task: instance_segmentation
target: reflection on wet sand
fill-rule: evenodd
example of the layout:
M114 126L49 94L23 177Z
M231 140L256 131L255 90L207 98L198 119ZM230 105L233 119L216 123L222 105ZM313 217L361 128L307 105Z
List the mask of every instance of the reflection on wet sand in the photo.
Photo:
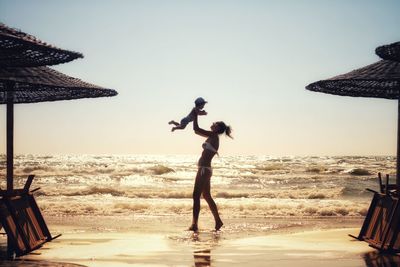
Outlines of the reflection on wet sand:
M210 267L211 265L211 251L210 249L206 249L204 250L200 250L194 251L194 261L195 267Z
M218 244L218 242L220 238L220 233L218 232L213 232L209 233L203 232L199 232L197 233L193 233L192 238L193 243L194 247L193 255L194 259L194 266L197 267L211 267L211 252Z
M371 252L367 253L364 256L366 267L400 267L400 256L397 254L390 254L380 253L376 251Z

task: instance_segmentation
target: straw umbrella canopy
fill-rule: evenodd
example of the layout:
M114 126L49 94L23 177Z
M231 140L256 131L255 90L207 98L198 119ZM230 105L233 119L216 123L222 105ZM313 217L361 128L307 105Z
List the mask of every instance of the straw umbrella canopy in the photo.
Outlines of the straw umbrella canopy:
M0 69L0 104L7 104L10 99L7 99L12 96L11 102L15 104L22 103L31 103L64 100L69 100L83 98L91 98L111 96L115 96L117 93L115 90L103 88L66 75L48 67L33 67L31 68L6 68Z
M359 97L369 97L391 99L398 100L398 128L397 151L397 165L396 184L400 187L400 103L399 99L400 95L400 63L394 61L382 60L362 68L354 70L348 73L333 77L329 79L317 81L306 86L307 90L337 95Z
M0 67L29 67L49 65L53 65L68 62L78 58L83 58L83 54L61 49L42 41L31 35L9 27L2 23L0 23Z
M391 44L377 47L375 51L377 55L381 57L382 59L395 61L400 62L400 42L396 42Z
M23 103L31 103L49 101L67 100L83 98L92 98L118 95L115 90L103 88L66 75L47 67L33 67L31 68L0 68L0 104L7 104L7 192L10 193L13 191L13 130L14 104Z

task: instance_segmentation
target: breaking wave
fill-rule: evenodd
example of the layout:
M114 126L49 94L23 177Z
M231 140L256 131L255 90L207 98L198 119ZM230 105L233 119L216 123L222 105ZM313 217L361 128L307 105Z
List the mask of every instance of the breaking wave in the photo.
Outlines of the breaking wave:
M31 188L39 187L43 189L35 193L45 214L60 216L69 215L119 215L140 214L145 215L190 214L192 207L192 195L194 180L197 170L197 156L171 155L105 155L101 156L83 155L16 155L15 160L15 188L22 188L29 173L37 175ZM346 217L364 216L368 207L371 196L364 188L377 189L376 173L380 172L394 177L396 159L392 157L292 157L242 156L226 157L222 155L213 161L212 194L224 216L290 216L327 217L331 216ZM5 155L0 158L0 176L5 176ZM0 188L5 188L5 179L1 179Z

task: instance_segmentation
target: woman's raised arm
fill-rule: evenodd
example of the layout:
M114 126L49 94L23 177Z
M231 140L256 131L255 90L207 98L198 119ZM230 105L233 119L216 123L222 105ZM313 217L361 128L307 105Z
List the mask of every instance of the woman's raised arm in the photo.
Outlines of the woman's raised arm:
M199 127L198 122L198 115L199 114L195 113L193 121L193 129L195 133L199 135L204 137L208 137L214 133L212 131L208 131L203 129Z

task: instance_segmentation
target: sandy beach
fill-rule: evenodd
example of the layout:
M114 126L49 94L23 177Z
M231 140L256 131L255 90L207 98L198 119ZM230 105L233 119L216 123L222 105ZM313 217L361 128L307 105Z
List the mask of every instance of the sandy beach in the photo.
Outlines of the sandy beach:
M302 223L302 218L292 219L299 222L299 227L268 229L248 232L244 230L236 231L239 224L256 224L266 220L270 220L271 225L280 225L286 219L245 218L229 219L222 231L216 233L212 231L211 217L203 216L203 226L197 235L185 230L187 221L182 217L172 218L165 217L143 218L110 218L102 217L92 218L88 217L48 218L52 233L63 233L61 237L44 245L41 249L21 258L13 262L3 261L0 266L73 266L77 265L90 266L247 266L366 266L388 266L383 263L400 266L399 256L380 255L365 243L353 240L348 234L357 234L359 230L356 226L360 220L341 221L336 218L324 219L306 220ZM3 244L6 239L2 238Z
M58 1L42 0L30 1L0 0L0 106L0 130L3 134L0 144L0 267L77 267L173 266L254 267L400 267L400 254L383 254L353 236L359 236L384 251L400 251L400 67L399 15L400 0L372 1L175 1Z
M393 158L372 157L273 157L265 156L253 157L241 156L218 158L214 164L213 191L224 225L221 232L214 233L214 219L206 203L202 200L199 222L199 235L186 230L191 225L192 211L193 176L196 171L196 156L135 155L117 156L72 155L56 156L38 156L22 155L16 160L17 187L22 187L25 181L24 174L34 169L39 172L33 186L43 188L34 194L52 235L63 234L60 238L46 244L40 249L13 262L2 261L0 266L217 266L375 266L400 266L398 256L378 255L367 243L355 241L348 234L358 235L371 199L371 193L364 188L376 188L376 177L357 174L376 172L381 169L393 169ZM4 252L6 237L0 236L0 240Z

